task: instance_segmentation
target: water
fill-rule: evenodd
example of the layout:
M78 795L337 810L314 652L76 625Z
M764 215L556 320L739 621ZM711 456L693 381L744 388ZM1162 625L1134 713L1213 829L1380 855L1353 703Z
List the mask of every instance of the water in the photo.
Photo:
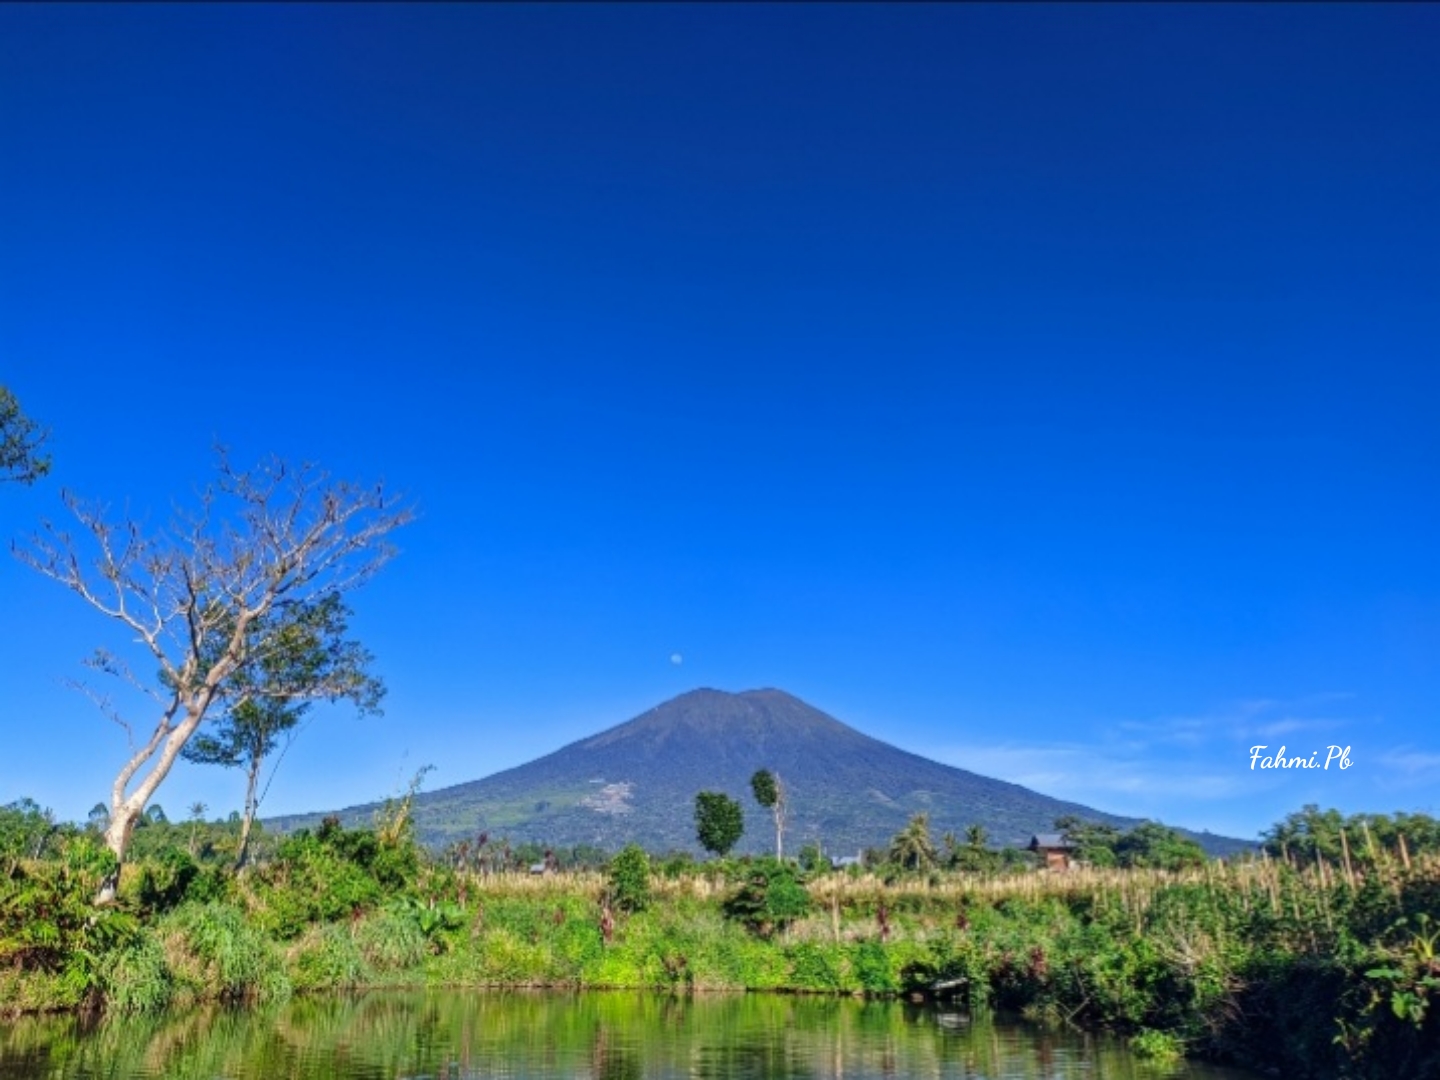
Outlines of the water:
M973 1021L962 1014L896 1002L754 994L673 997L639 993L475 992L431 991L297 998L280 1006L254 1009L199 1008L157 1016L85 1022L71 1017L24 1018L0 1026L0 1080L151 1080L323 1080L469 1080L511 1078L586 1080L755 1080L941 1078L964 1080L1241 1080L1250 1074L1189 1064L1166 1068L1135 1059L1115 1040L1009 1022Z

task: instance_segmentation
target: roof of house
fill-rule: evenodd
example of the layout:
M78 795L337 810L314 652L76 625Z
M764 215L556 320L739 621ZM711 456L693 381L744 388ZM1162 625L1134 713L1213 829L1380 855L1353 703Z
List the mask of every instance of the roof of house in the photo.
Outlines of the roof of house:
M1048 849L1073 850L1074 846L1062 833L1034 834L1029 845L1029 850Z

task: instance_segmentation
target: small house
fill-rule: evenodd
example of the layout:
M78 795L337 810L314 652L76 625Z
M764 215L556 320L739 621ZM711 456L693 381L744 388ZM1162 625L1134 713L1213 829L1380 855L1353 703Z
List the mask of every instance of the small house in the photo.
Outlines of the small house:
M1042 856L1045 868L1051 871L1061 872L1068 871L1073 865L1072 859L1075 847L1064 834L1058 833L1034 834L1027 849Z

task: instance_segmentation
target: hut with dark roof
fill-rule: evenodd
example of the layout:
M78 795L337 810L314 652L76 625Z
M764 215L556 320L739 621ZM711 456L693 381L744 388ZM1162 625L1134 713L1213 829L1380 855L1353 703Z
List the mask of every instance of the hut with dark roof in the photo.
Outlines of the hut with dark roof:
M1061 872L1068 871L1072 866L1072 857L1076 846L1062 833L1034 834L1027 849L1042 856L1046 870Z

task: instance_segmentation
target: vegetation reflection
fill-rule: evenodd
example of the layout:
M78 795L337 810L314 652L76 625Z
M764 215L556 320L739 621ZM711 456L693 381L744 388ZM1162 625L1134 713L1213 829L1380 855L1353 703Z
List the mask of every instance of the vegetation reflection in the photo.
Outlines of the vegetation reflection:
M622 992L388 993L299 998L265 1008L204 1007L149 1017L132 1016L89 1023L72 1017L26 1017L0 1032L0 1080L27 1078L228 1078L291 1077L300 1080L375 1080L412 1077L480 1078L526 1076L627 1080L644 1077L737 1078L741 1080L802 1080L813 1077L971 1077L977 1080L1057 1080L1102 1075L1113 1080L1162 1076L1153 1064L1138 1064L1116 1041L1048 1031L894 1002L777 995L670 996ZM1180 1064L1172 1075L1214 1079L1222 1072Z

